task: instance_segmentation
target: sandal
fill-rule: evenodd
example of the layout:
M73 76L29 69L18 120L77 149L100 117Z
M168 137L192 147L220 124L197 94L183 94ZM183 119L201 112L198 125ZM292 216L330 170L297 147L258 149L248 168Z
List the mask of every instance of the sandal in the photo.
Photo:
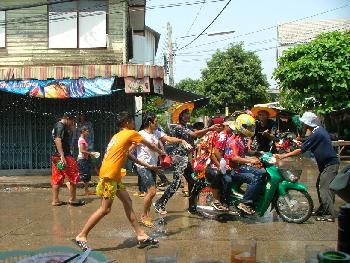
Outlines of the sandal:
M249 215L254 215L255 213L255 212L250 206L243 203L241 203L236 207L240 210Z
M218 211L229 211L229 209L224 206L220 201L215 201L213 202L212 202L211 206L213 207Z
M150 218L141 217L140 221L139 222L144 226L149 228L153 228L154 226L153 222L152 224L152 219Z
M65 205L68 203L61 201L58 202L50 204L53 206L60 206Z
M85 205L85 201L83 200L74 200L76 201L71 201L67 202L70 204L68 205L76 206L80 206Z
M315 221L328 222L335 222L335 218L328 216L319 216L315 218Z
M150 246L154 246L159 244L159 240L155 239L151 237L149 237L143 240L139 241L138 242L138 248L144 248Z
M88 250L89 249L91 248L88 246L86 241L76 240L78 239L72 239L73 242L80 248L84 251Z

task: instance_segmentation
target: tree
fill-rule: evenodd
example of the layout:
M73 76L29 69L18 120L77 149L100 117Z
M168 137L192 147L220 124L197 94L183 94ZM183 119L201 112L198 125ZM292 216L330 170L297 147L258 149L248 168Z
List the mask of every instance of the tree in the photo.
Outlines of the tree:
M315 106L315 110L319 113L323 114L335 110L350 107L350 32L331 32L321 34L314 40L306 44L299 45L286 51L278 61L279 65L275 70L273 74L279 84L281 92L280 100L282 105L291 110L298 111L305 109L306 100L312 98L316 101Z
M178 83L177 83L175 87L182 90L191 92L197 94L203 94L202 80L196 80L189 78L187 78L182 80Z
M268 84L266 76L262 72L261 61L255 53L243 50L243 43L238 44L231 44L229 48L225 51L218 50L207 63L207 68L202 70L203 94L211 97L210 105L207 106L208 110L213 114L219 112L223 113L226 106L229 107L230 111L239 110L252 107L254 104L266 102L268 101L269 97L267 92Z

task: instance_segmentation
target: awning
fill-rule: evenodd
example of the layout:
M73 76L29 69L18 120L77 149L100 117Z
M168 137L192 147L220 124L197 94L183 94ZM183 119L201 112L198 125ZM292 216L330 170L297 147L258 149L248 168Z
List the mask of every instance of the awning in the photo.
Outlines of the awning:
M113 77L133 77L139 79L146 77L164 79L164 69L160 66L137 64L114 64L112 65L72 65L50 66L18 66L8 67L0 66L0 80L41 80L56 79L54 80L71 79L88 78L90 79L98 77L108 78Z
M166 84L165 84L163 88L163 95L165 99L169 99L170 100L184 103L185 102L194 102L195 106L196 107L200 107L204 106L208 104L210 100L210 98L190 92L178 89L177 89Z

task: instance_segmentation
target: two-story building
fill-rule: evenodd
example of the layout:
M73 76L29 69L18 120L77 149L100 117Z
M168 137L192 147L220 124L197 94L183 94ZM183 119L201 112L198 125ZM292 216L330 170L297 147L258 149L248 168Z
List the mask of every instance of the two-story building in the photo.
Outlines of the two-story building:
M103 152L108 141L115 131L115 121L116 113L123 110L135 112L135 93L162 92L163 76L163 68L144 61L154 59L155 52L158 44L159 34L145 27L145 0L82 0L78 1L64 0L49 0L45 1L27 0L5 0L0 3L0 164L0 170L13 169L45 169L50 167L50 158L53 148L51 132L54 123L63 112L84 113L94 126L95 139L94 143L96 151ZM155 43L149 48L151 59L133 44L138 37L150 37L149 43Z

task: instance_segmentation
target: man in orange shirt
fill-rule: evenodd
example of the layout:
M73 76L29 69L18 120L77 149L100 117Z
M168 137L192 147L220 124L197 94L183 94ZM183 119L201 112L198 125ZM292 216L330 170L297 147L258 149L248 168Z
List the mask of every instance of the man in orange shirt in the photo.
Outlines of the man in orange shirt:
M163 156L164 152L144 139L138 132L134 130L134 122L133 117L126 112L121 112L118 117L117 122L121 130L113 136L107 147L100 171L99 175L100 179L96 188L96 194L102 198L101 205L90 217L80 233L76 236L75 241L78 246L84 250L88 250L87 239L88 234L95 225L106 215L110 212L113 202L115 196L117 196L123 204L126 216L127 216L136 233L139 247L141 248L159 243L159 241L150 237L143 231L138 222L132 207L132 202L126 189L121 180L122 176L121 169L125 162L127 157L127 153L130 147L134 143L142 143L154 151Z

